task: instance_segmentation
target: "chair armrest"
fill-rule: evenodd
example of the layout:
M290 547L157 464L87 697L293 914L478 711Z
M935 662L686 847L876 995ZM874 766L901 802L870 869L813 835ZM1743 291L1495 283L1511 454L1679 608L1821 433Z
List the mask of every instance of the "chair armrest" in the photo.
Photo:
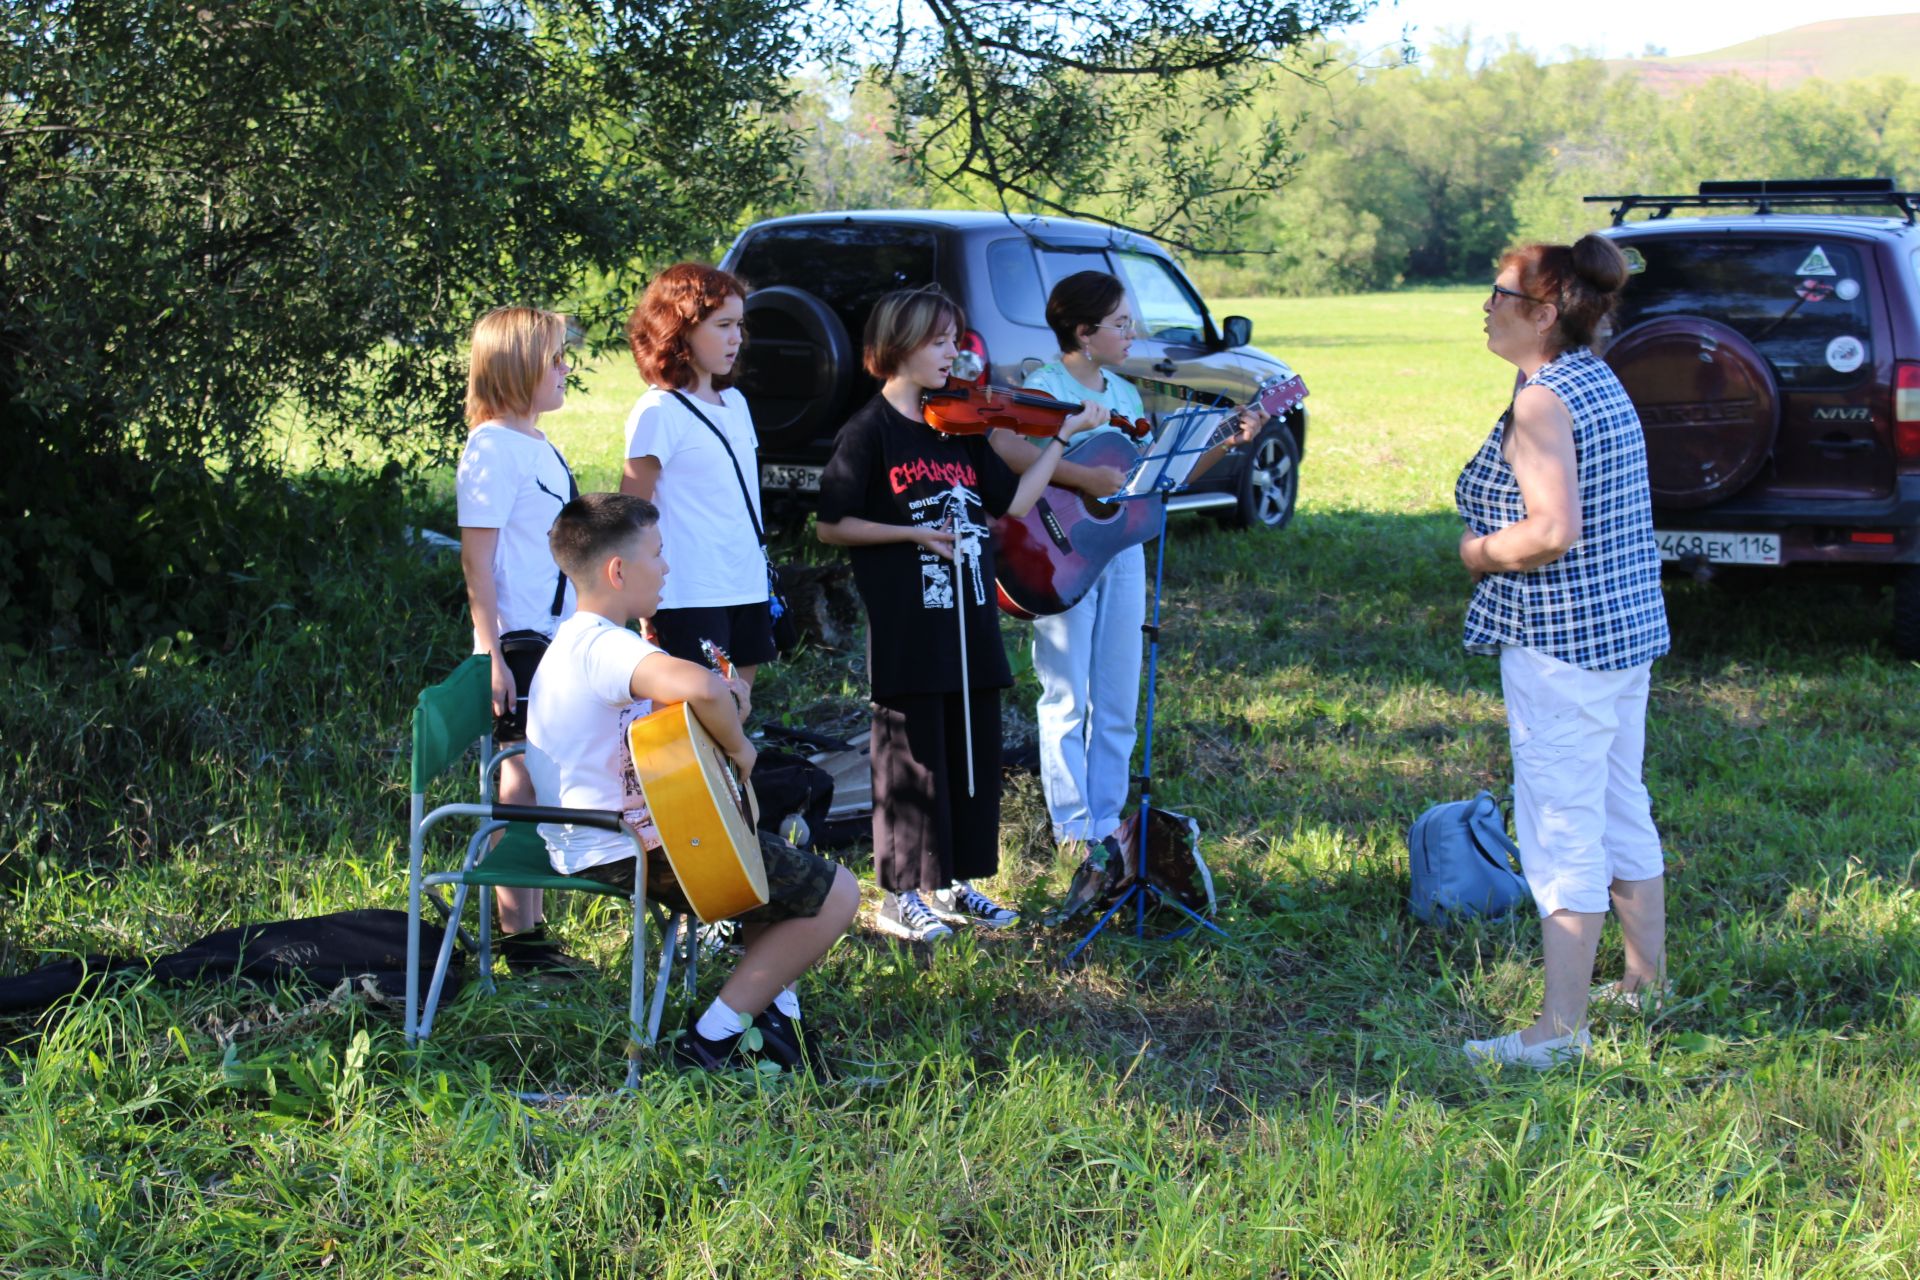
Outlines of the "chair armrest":
M613 811L578 809L550 806L527 806L495 803L487 808L490 816L497 820L578 825L624 834L626 829L620 813Z

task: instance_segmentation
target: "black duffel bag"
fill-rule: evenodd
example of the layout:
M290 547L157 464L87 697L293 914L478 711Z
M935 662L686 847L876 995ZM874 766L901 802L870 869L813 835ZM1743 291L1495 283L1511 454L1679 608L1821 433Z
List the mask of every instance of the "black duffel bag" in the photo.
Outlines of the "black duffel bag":
M779 835L798 848L813 850L825 824L833 800L834 786L831 774L804 756L772 746L760 749L751 780L759 805L759 824L762 829Z

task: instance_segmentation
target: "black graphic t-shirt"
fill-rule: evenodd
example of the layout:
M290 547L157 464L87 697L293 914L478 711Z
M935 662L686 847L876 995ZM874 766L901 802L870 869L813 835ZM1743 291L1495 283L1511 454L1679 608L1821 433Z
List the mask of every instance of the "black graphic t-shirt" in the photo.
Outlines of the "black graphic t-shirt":
M888 524L954 528L979 551L958 564L908 542L849 547L856 583L869 617L869 668L873 697L958 691L961 687L959 602L965 617L969 686L982 689L1010 687L1012 679L999 634L990 520L1005 513L1017 490L1018 479L982 437L948 437L898 412L878 394L843 425L821 480L819 518L825 524L852 517Z

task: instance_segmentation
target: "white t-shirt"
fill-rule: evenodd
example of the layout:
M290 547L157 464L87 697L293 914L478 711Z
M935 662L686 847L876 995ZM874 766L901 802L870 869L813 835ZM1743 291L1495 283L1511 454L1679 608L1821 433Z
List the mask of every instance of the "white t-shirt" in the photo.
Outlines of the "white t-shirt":
M670 568L659 607L664 609L751 604L768 599L764 559L733 465L719 439L668 391L650 387L638 400L627 421L627 458L656 457L662 469L653 500L660 513L663 554ZM685 393L712 424L726 433L754 504L754 519L760 515L756 436L745 397L735 388L721 392L723 403L716 406Z
M557 448L544 436L527 436L496 421L481 423L470 432L456 475L458 523L464 528L490 528L500 530L492 565L500 633L527 629L551 635L557 622L551 611L560 572L549 550L548 531L570 492L569 471ZM565 586L559 618L568 617L576 607L571 583Z
M539 805L619 811L639 830L649 850L660 846L635 775L627 742L627 725L652 711L651 702L631 694L631 676L641 660L663 651L634 632L599 614L578 611L559 625L543 658L529 703L526 758ZM625 835L571 824L540 824L553 867L565 875L633 855L633 844Z

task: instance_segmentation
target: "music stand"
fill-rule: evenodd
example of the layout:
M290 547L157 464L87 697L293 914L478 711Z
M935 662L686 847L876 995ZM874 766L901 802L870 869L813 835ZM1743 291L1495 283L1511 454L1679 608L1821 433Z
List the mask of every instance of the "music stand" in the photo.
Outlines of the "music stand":
M1183 486L1197 456L1211 446L1193 444L1194 434L1206 423L1219 422L1220 410L1184 409L1169 417L1158 440L1143 458L1125 490L1107 502L1158 501L1159 523L1151 617L1141 628L1147 639L1147 688L1141 772L1130 780L1141 788L1135 822L1137 878L1063 958L1062 967L1068 967L1129 903L1134 906L1136 939L1147 940L1145 922L1149 895L1184 914L1189 922L1153 940L1172 941L1202 927L1222 937L1228 936L1224 930L1150 882L1148 824L1152 806L1152 745L1156 706L1160 611L1168 529L1168 498ZM1133 482L1145 476L1145 482L1137 487Z

